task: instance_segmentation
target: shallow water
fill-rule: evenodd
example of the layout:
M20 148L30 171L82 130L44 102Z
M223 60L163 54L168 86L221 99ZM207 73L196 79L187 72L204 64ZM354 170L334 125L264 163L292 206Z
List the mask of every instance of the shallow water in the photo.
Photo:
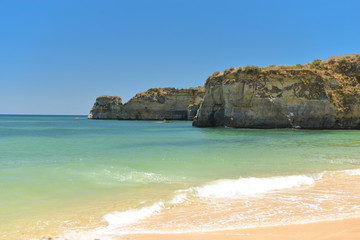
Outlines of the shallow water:
M172 123L161 123L149 121L111 121L89 120L82 116L77 119L72 116L0 116L0 238L20 239L35 238L45 234L73 234L77 240L80 234L93 234L96 229L102 238L106 237L110 239L125 232L178 231L207 231L227 225L236 228L262 224L267 225L281 224L276 219L287 219L287 223L321 220L340 217L345 218L358 214L360 190L357 181L360 164L360 131L323 131L282 129L264 130L248 129L194 128L188 121L176 121ZM299 212L308 210L291 205L296 203L302 206L317 206L310 199L320 198L320 192L322 198L334 199L335 205L325 205L321 208L308 208L313 212L310 218L301 217ZM265 203L274 205L273 216L262 207ZM331 189L334 179L342 188L337 190ZM274 199L285 199L276 208ZM224 212L229 218L215 217ZM239 212L248 212L240 220ZM284 218L281 211L292 217ZM351 172L341 172L347 169L356 169ZM350 193L342 189L356 189ZM165 221L171 217L171 223ZM195 216L203 216L202 220Z

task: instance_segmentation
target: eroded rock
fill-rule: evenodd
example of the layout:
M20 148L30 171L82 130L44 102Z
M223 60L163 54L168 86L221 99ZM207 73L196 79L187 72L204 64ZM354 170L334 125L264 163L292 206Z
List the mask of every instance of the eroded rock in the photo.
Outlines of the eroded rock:
M276 67L260 68L256 67L232 68L225 70L223 74L217 72L208 78L205 85L205 96L192 125L199 127L207 127L220 126L244 128L299 128L322 129L337 129L360 128L360 85L358 77L360 62L360 57L326 61L317 60L310 64L291 67Z
M204 92L204 87L198 87L194 88L185 89L167 88L153 88L138 94L123 105L120 97L104 96L97 98L95 103L89 114L89 118L94 119L108 119L131 120L193 120L199 106L203 98Z

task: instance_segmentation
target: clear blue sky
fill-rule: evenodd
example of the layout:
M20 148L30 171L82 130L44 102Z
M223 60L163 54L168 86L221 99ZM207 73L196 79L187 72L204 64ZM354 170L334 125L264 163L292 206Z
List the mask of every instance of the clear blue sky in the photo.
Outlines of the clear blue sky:
M316 0L286 1L175 0L96 0L23 0L0 0L0 114L88 114L97 96L104 95L114 95L121 96L125 102L137 93L152 87L173 87L184 88L203 85L207 77L216 71L228 68L249 65L265 66L270 65L306 63L318 58L325 59L330 55L353 53L360 53L360 20L359 15L360 1L320 1Z

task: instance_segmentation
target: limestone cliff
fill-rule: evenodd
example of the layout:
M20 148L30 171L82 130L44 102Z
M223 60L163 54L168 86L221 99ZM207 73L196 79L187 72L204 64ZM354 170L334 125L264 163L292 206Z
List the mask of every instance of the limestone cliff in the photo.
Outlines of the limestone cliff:
M97 98L95 103L89 115L89 118L96 119L108 119L131 120L193 120L199 106L203 98L204 92L204 87L199 87L195 88L184 89L168 88L153 88L138 94L123 105L121 102L121 98L117 97L104 96Z
M203 127L220 126L254 128L289 128L334 129L360 128L360 56L350 57L338 59L331 59L327 61L316 60L310 64L291 66L273 66L262 68L252 66L226 69L223 73L217 72L208 78L205 85L205 94L204 99L193 122L194 126Z
M119 114L121 111L123 106L122 104L122 100L120 97L114 96L101 96L97 98L96 97L96 101L93 106L88 117L88 118L93 119L117 119Z

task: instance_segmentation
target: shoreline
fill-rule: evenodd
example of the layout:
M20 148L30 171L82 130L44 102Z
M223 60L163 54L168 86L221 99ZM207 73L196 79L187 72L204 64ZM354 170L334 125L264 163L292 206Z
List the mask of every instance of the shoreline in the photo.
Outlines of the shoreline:
M197 233L160 234L126 234L124 239L133 240L210 240L235 240L239 239L244 240L303 240L308 239L331 240L356 240L360 239L360 217L348 219L302 224L295 224L283 226L268 227L220 231Z
M95 238L100 240L113 239L142 240L221 240L225 239L230 240L238 239L245 240L292 240L321 239L325 240L360 239L360 220L358 188L359 169L331 173L318 179L315 183L305 181L305 186L297 186L267 193L265 197L249 197L250 205L241 200L231 200L231 196L226 196L232 201L228 202L224 199L215 202L199 199L195 201L188 200L185 204L176 204L168 208L164 207L156 214L151 214L157 206L153 205L128 212L126 211L112 217L104 227L105 232L100 233L81 231L70 236L64 235L64 239L76 239L84 233L90 239ZM136 221L124 226L118 225L117 220L124 221L135 214ZM214 186L209 190L220 190L216 184L206 186ZM146 217L137 219L137 217L145 211ZM322 211L313 210L313 205L318 206ZM316 218L316 212L325 218ZM245 184L250 182L240 183L240 189ZM294 179L303 183L304 179ZM293 211L283 211L284 207ZM293 221L297 219L305 219L305 221ZM106 231L108 225L113 227ZM329 198L323 196L324 191ZM206 193L211 195L212 191ZM335 193L336 197L331 198Z

